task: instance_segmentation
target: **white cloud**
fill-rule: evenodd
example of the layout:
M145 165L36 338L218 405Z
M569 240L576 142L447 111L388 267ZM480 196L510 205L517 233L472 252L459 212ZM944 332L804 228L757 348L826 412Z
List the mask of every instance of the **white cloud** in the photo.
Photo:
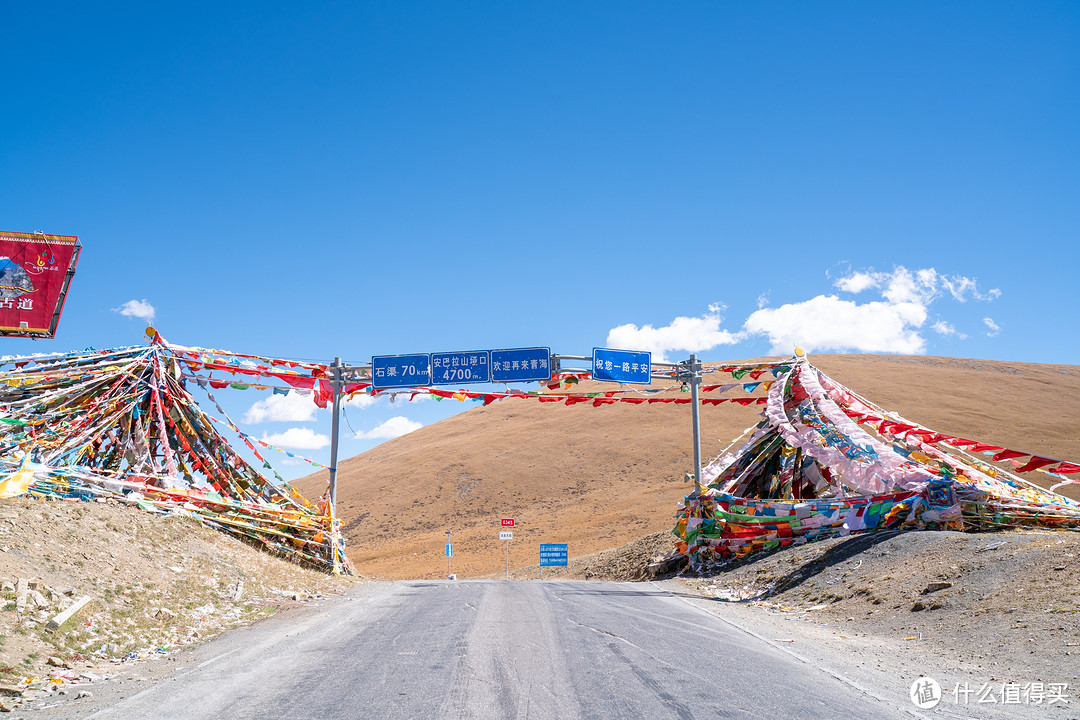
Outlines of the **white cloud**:
M155 308L146 300L135 300L133 299L112 310L126 316L140 318L150 322L154 319L156 312Z
M365 409L373 406L378 403L380 398L363 392L359 392L346 399L345 405L348 407L353 407L361 409Z
M835 280L834 286L843 292L858 294L875 288L882 299L861 304L831 295L821 295L802 302L789 304L774 309L761 308L749 316L744 325L744 333L765 335L770 339L772 353L787 354L797 345L809 350L910 353L917 354L926 352L926 340L921 331L928 318L930 305L945 296L962 303L970 298L990 302L1002 294L998 288L981 294L975 279L961 275L945 275L931 268L913 270L897 265L891 272L855 271ZM940 335L967 338L946 320L939 320L929 327Z
M857 272L849 276L841 278L834 283L835 287L843 291L856 294L875 286L877 282L871 274L863 272Z
M607 337L607 346L620 349L650 351L657 362L665 362L666 352L678 350L693 353L711 349L720 345L733 345L740 341L739 335L719 328L724 318L719 313L724 309L722 305L715 304L709 307L709 312L701 317L676 317L669 325L657 328L651 325L637 326L631 322L611 329Z
M955 336L962 340L967 340L967 335L963 333L959 333L956 329L954 325L943 320L940 320L931 325L931 329L943 336Z
M427 393L421 392L416 393L408 392L398 392L382 394L374 396L367 393L358 392L344 402L346 406L361 409L366 409L375 406L388 399L391 404L401 401L410 402L422 402L430 400L431 396Z
M956 332L955 327L949 323L944 321L937 321L930 327L936 332L942 335L949 336L954 335Z
M992 318L987 317L983 319L984 325L988 328L987 337L993 337L999 334L1001 330L1000 326L997 325Z
M946 320L938 319L926 330L930 306L944 298L963 303L969 299L990 302L1002 295L997 288L982 294L974 278L956 274L943 274L932 268L911 270L897 265L891 272L877 272L872 269L849 272L832 283L839 290L853 295L875 289L881 298L860 303L834 294L817 296L804 301L769 308L767 293L758 297L756 311L750 314L738 333L720 329L722 307L710 306L708 314L697 318L678 317L665 327L622 325L611 330L607 339L608 346L636 350L649 350L657 360L663 361L665 353L671 351L699 352L721 345L734 345L756 335L769 338L771 354L790 354L797 345L809 351L835 351L921 354L927 351L926 331L931 330L942 336L966 340L967 336ZM984 322L994 335L1000 330L988 317Z
M262 441L272 445L297 449L304 449L311 450L324 448L330 445L330 439L327 435L315 432L309 428L301 427L292 427L283 432L270 435L263 435Z
M926 322L926 307L916 302L871 302L862 305L830 295L816 297L803 302L758 310L747 318L744 328L747 333L766 335L770 341L772 354L790 354L797 345L810 352L821 350L853 350L859 352L889 352L915 354L925 352L925 340L917 330Z
M256 424L264 422L307 422L315 419L316 406L311 396L305 396L295 392L290 392L286 395L274 394L253 404L244 415L243 422L250 424Z
M928 304L947 292L957 302L965 302L969 297L981 301L991 301L1001 296L1001 291L995 288L985 293L979 292L976 279L961 275L948 275L940 273L933 268L920 269L913 272L902 266L896 266L892 272L876 272L872 270L854 272L835 281L834 286L841 291L856 294L872 288L880 288L885 299L891 302L916 302Z
M422 423L413 421L403 416L395 416L377 426L369 431L359 431L354 436L359 439L392 439L406 434L423 427Z

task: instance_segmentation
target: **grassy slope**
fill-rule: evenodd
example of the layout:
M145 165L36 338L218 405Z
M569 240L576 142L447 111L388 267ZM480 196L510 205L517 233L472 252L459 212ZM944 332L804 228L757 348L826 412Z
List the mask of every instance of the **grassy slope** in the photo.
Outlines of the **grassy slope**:
M452 569L461 576L495 574L505 569L505 546L497 540L500 517L517 518L510 550L510 567L535 564L540 542L569 542L572 556L615 547L672 526L676 504L689 489L681 478L691 465L691 415L687 405L564 405L512 399L477 408L383 444L366 453L343 461L339 473L339 508L353 560L363 574L395 578L442 576L448 567L442 549L450 529L455 547ZM832 377L881 406L940 431L1063 459L1080 459L1080 367L913 356L819 355L810 360ZM725 404L702 408L702 454L709 459L757 419L758 408ZM325 486L325 472L294 483L309 496L317 496ZM1065 493L1079 498L1073 485Z

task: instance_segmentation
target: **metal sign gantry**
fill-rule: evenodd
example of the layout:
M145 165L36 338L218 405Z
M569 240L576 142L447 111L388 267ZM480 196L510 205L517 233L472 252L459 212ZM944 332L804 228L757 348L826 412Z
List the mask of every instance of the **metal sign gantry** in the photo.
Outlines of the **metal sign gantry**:
M462 384L548 381L561 372L590 372L595 380L625 384L650 384L654 378L670 378L690 386L691 393L694 479L701 480L700 408L699 391L702 381L702 364L692 353L687 361L675 363L653 362L648 352L595 348L592 356L555 354L545 347L465 351L385 356L373 356L370 364L345 365L338 356L330 367L330 380L333 394L330 463L330 507L332 515L336 514L338 460L341 402L345 389L350 382L370 382L374 390L430 386L444 384ZM591 363L589 368L564 367L563 363L586 362ZM652 375L655 368L667 371L662 375Z

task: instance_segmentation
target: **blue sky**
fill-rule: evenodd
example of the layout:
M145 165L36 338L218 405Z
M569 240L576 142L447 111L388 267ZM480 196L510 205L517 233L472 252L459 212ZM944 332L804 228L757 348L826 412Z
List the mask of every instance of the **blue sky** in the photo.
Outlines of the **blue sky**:
M802 3L93 3L1 5L4 113L0 116L0 230L79 235L85 249L55 341L3 340L6 354L137 344L151 308L155 326L172 342L280 357L362 362L377 354L544 345L564 354L588 353L595 345L635 346L675 360L694 350L710 361L789 352L795 341L815 352L897 352L1072 364L1078 351L1073 297L1080 209L1080 5L1066 2ZM364 433L397 416L425 425L451 412L447 404L383 405L350 409L350 424ZM328 433L326 413L309 422L264 420L248 427L257 436L299 427ZM238 419L260 398L249 391L227 400ZM343 451L360 452L378 439L352 439Z

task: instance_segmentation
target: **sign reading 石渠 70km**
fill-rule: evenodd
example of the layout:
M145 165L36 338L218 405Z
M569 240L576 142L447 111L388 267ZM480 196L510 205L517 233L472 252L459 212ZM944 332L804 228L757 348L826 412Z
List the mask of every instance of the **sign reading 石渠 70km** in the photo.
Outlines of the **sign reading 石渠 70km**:
M594 380L632 384L651 384L651 353L642 351L631 351L606 348L594 348L592 376Z
M400 387L423 387L431 384L430 356L426 354L411 354L413 355L377 356L372 357L372 386L376 389L382 389Z

